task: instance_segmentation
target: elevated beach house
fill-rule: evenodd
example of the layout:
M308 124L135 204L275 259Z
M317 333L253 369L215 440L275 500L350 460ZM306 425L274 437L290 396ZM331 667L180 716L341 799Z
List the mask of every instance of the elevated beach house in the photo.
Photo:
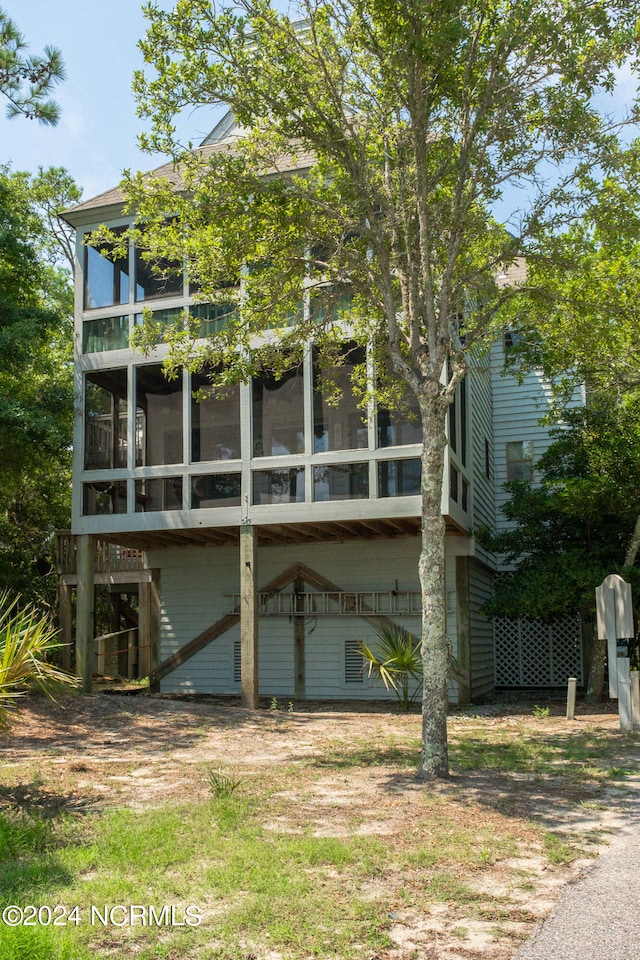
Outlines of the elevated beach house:
M392 695L368 679L358 648L359 640L374 646L378 627L391 621L419 636L421 610L417 569L420 529L420 430L415 420L381 408L367 417L351 393L349 374L356 353L332 373L345 392L338 407L325 402L312 346L302 363L279 381L265 374L235 389L224 399L194 399L207 377L187 373L168 381L163 374L164 345L146 356L130 348L130 336L146 306L157 321L169 321L187 308L202 324L203 337L220 320L216 307L192 301L186 276L160 281L131 244L127 256L112 261L84 239L103 222L116 231L127 226L121 190L113 189L68 211L64 216L77 230L75 350L76 403L71 564L65 584L63 620L68 621L69 591L78 588L78 667L88 677L99 667L91 617L95 582L107 583L113 592L138 584L138 653L154 689L175 693L242 694L247 704L258 697L362 699ZM442 511L446 521L446 587L448 630L456 664L449 688L452 703L490 696L496 683L527 684L520 671L521 626L496 645L493 626L480 611L491 590L496 563L469 534L478 523L499 524L504 481L532 476L535 460L550 440L538 423L547 403L546 385L533 374L520 385L502 373L504 343L497 343L490 354L474 363L451 409ZM554 656L560 673L579 670L579 645L533 629L525 641L536 648L537 685L552 684ZM234 139L233 125L221 122L205 142L204 151L218 150ZM118 575L96 563L96 543L122 561L136 560Z

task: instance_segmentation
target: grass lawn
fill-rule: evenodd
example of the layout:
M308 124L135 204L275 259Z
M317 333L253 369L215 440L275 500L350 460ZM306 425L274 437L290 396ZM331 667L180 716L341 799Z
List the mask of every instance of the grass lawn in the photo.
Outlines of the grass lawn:
M231 705L185 704L139 697L124 704L111 697L71 698L53 708L38 700L25 706L3 746L0 781L0 959L7 960L84 960L117 957L177 960L305 960L309 958L401 958L442 956L502 958L510 956L592 848L612 801L603 802L603 790L633 782L640 766L638 738L621 736L606 718L584 719L570 726L562 717L503 712L495 716L452 716L450 723L452 780L431 788L414 781L420 718L384 712L242 711Z

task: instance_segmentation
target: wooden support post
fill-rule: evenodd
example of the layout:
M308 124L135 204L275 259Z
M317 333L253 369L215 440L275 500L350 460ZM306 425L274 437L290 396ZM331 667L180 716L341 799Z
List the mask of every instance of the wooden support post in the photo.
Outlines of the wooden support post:
M148 630L150 693L160 693L160 680L155 678L155 674L160 664L160 635L161 613L160 578L160 570L152 570L151 574L152 578L149 584L149 632Z
M577 678L568 678L567 700L566 719L569 720L575 720L576 689L577 685Z
M67 584L61 581L59 585L59 608L60 638L61 646L59 654L59 659L60 667L67 672L71 672L72 654L71 646L73 641L72 622L71 591L71 587Z
M151 616L151 597L150 582L140 582L138 586L138 595L139 599L138 610L138 678L147 677L150 671L150 638Z
M132 628L126 633L127 655L127 679L133 679L138 677L138 628Z
M76 632L76 671L81 680L81 690L86 693L90 693L92 689L93 668L94 608L94 559L93 542L89 535L84 534L77 537L77 568L78 574L77 597Z
M305 699L306 695L305 643L305 622L303 610L298 615L298 594L304 594L304 581L300 578L296 578L293 585L294 593L294 614L293 619L294 641L294 694L296 699Z
M458 678L458 704L467 704L471 702L471 676L470 663L471 659L470 638L470 601L469 578L469 558L465 556L457 556L455 560L456 580L455 588L456 596L457 631L457 649L456 658L460 673L464 678L465 682Z
M240 623L241 645L241 686L242 704L245 708L257 709L259 692L258 673L258 592L257 569L257 533L251 522L243 522L240 528Z

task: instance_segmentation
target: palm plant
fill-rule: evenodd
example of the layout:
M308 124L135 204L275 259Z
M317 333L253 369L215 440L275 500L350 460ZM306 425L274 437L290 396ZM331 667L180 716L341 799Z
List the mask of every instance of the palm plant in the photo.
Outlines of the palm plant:
M358 646L368 668L368 676L384 683L387 690L393 689L403 710L407 712L418 695L421 688L420 682L416 684L413 693L410 693L411 681L421 681L423 670L419 642L407 631L395 625L389 625L378 629L378 640L373 650L363 642Z
M8 719L8 711L16 698L24 694L30 686L36 685L50 696L59 685L77 685L77 679L62 671L46 658L60 646L57 632L48 616L31 607L20 609L19 598L12 598L5 592L0 595L0 727L6 727Z

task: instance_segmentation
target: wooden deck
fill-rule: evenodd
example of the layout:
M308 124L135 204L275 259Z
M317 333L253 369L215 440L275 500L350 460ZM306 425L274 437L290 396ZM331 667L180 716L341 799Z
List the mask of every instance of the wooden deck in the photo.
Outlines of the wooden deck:
M94 583L133 583L147 580L150 576L145 553L141 550L123 546L95 537L93 541L94 557ZM76 549L76 537L68 531L57 531L57 571L60 581L70 586L76 585L78 575Z

